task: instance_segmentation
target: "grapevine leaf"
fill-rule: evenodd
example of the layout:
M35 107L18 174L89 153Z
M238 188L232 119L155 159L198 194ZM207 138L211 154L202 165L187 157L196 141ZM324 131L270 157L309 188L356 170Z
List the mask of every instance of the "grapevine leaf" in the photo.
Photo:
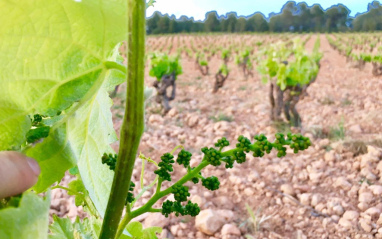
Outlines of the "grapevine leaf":
M47 234L49 221L50 192L43 198L31 192L25 192L22 197L18 208L10 207L0 210L0 238L15 239L35 239L37 238L42 239L47 238Z
M136 222L130 222L126 227L125 235L124 233L120 238L123 239L157 239L156 233L161 233L162 229L163 228L157 227L151 227L144 229L143 228L142 223L134 221ZM127 234L126 232L127 230Z
M74 236L74 230L73 225L69 218L59 218L57 215L53 215L53 218L54 222L50 225L49 230L50 228L51 234L49 235L49 239L75 239Z
M54 221L49 228L51 232L48 239L89 239L98 238L100 231L101 222L93 217L86 218L81 222L78 217L73 224L69 218L60 218L55 215L53 217Z
M104 153L115 153L109 145L117 139L112 122L112 117L110 109L112 102L105 90L102 90L90 100L75 112L77 113L68 120L68 142L70 142L73 152L78 163L78 168L83 182L94 204L101 216L103 216L106 209L109 194L113 178L113 172L105 165L101 164L101 158Z
M114 87L122 83L126 80L126 72L122 72L119 70L114 69L110 69L106 74L105 76L105 80L104 87L108 90L106 91L114 90ZM118 44L113 50L107 59L107 60L111 62L115 62L121 65L123 65L124 58L120 55L120 50L121 44ZM127 72L127 67L126 70Z
M157 234L160 234L162 232L162 228L158 227L150 227L143 230L144 235L143 233L143 239L157 239Z
M86 190L84 185L81 179L77 179L72 181L68 184L69 189L73 190L71 191L73 192L69 191L68 194L70 195L74 195L75 197L75 205L78 206L82 205L84 203L84 199L87 195L87 190ZM72 192L80 193L84 196L83 197L77 196Z
M65 173L65 171L75 166L76 164L76 158L72 151L71 146L67 140L67 129L65 125L50 133L50 135L41 143L32 148L27 149L24 153L28 156L36 159L39 163L41 170L38 181L33 188L35 191L39 193L44 191L55 182L59 182L63 177Z
M21 145L26 139L25 135L31 127L31 122L30 118L26 115L24 115L22 110L18 109L15 105L10 102L6 103L2 101L0 95L0 150L6 150L11 148L15 146Z
M93 95L102 84L103 78L102 72L107 71L104 61L116 45L125 39L126 25L126 1L120 0L109 1L103 0L96 1L88 0L77 1L59 0L52 1L40 0L10 0L0 2L0 20L2 24L0 31L1 38L0 47L1 58L0 63L0 106L0 150L20 145L25 141L25 133L31 128L26 116L37 113L49 116L56 115L57 111L65 110L75 102L84 102Z

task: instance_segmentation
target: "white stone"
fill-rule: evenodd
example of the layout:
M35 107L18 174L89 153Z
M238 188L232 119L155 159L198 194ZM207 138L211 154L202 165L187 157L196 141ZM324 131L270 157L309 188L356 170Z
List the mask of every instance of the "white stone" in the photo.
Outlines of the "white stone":
M377 222L378 225L382 225L382 215L381 213Z
M152 124L163 124L164 119L159 115L158 114L154 114L150 116L149 119L149 123Z
M350 229L354 227L351 221L348 220L344 218L341 218L338 223L339 225L347 229Z
M240 230L239 229L236 225L232 224L226 224L222 227L221 234L224 236L231 235L235 235L240 236L241 234Z
M360 226L364 231L369 233L370 231L371 233L372 228L370 220L365 219L361 218L363 219L360 219L359 224Z
M382 186L380 185L371 185L370 187L369 185L369 189L373 192L374 195L378 196L382 195Z
M286 194L293 196L295 195L295 192L293 188L290 184L282 184L280 188L282 192L284 192Z
M179 225L175 225L171 226L170 230L173 235L177 235L178 231L180 227Z
M176 108L172 108L168 113L167 115L171 117L173 117L177 115L178 113L177 109Z
M352 186L352 184L347 181L345 177L338 177L335 182L334 185L335 187L339 187L345 190L350 190Z
M245 188L244 190L244 194L247 196L251 196L255 194L253 193L255 193L253 189L249 188Z
M363 202L367 204L373 201L373 194L372 194L368 192L364 192L360 194L359 195L359 202Z
M151 215L150 213L144 221L144 226L145 228L150 227L156 226L158 227L162 227L162 228L168 225L169 221L166 217L159 213L152 213Z
M316 206L320 203L322 199L322 195L320 194L314 194L312 195L311 206L315 207Z
M326 162L332 162L336 160L336 157L334 151L330 151L325 153L324 158Z
M205 209L207 210L203 210L196 216L195 221L195 227L200 231L208 235L212 235L216 232L222 227L225 222L224 218L220 217L218 213L215 211L211 209Z
M381 214L381 210L376 207L372 207L368 209L365 211L366 214L371 216L372 217L376 217L376 218Z
M308 206L310 205L311 199L311 194L309 193L304 193L300 195L300 200L301 204Z
M353 220L357 220L359 216L359 213L357 211L353 211L349 210L350 211L346 211L343 215L343 217L344 219L352 221Z
M337 205L333 207L333 211L336 215L341 216L344 212L344 210L342 206L341 205Z
M363 202L360 203L356 206L362 211L364 211L368 209L368 204Z
M195 115L190 117L189 117L187 121L187 125L190 127L193 127L197 125L199 120L199 117Z
M203 208L204 205L206 201L205 198L202 197L198 195L195 195L191 197L191 201L194 203L196 203L200 206L199 207Z

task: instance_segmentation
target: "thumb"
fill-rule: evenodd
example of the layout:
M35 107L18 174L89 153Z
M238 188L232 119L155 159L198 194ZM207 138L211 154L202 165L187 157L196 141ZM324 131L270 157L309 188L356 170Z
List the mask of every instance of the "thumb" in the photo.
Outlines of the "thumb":
M37 182L38 176L40 173L40 168L38 164L35 160L17 152L5 151L0 153L0 199L6 197L13 196L23 192L33 186Z

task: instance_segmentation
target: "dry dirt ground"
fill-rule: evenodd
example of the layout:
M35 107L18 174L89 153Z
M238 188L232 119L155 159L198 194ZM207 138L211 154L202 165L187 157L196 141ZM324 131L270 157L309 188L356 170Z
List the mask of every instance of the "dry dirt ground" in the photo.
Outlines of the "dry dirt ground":
M204 176L216 176L221 180L220 189L212 192L199 185L190 184L191 200L198 203L203 212L196 218L171 216L166 218L159 214L143 215L136 219L148 226L160 226L164 228L161 238L352 238L382 238L382 150L382 141L380 135L382 131L382 79L372 77L370 65L363 70L349 68L344 58L331 48L324 35L314 36L306 44L307 49L312 49L317 36L321 38L321 49L324 55L316 82L309 87L307 96L298 103L298 110L302 118L302 128L293 130L311 138L314 146L294 156L290 151L286 157L279 159L273 153L262 158L248 157L247 162L227 170L222 166L205 168ZM232 71L224 87L215 94L211 93L215 74L222 61L214 56L210 61L210 75L203 76L196 70L192 59L182 59L184 73L178 78L176 99L170 103L173 108L164 118L160 113L160 106L152 99L147 102L146 127L140 147L141 152L158 162L162 154L170 151L176 146L181 144L193 154L192 166L199 163L202 157L201 148L212 144L224 135L233 145L240 134L251 138L256 134L264 133L271 138L278 131L288 131L290 127L270 122L269 118L268 85L262 84L256 70L253 78L245 79L232 61L229 66ZM52 212L74 217L82 211L72 206L73 200L60 190L54 190ZM123 93L118 93L113 110L115 128L118 133L123 115L122 105ZM146 165L145 185L149 184L155 177L153 165ZM137 159L133 180L139 185L141 161ZM176 166L173 181L184 174L184 169ZM137 206L147 201L153 191L146 192ZM147 75L147 85L155 80ZM112 146L118 148L118 142ZM250 209L254 215L250 216Z

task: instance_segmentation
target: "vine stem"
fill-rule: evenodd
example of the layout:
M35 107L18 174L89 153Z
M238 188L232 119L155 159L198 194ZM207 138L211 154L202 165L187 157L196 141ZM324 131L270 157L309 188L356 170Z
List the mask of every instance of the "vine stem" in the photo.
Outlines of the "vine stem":
M127 41L127 84L126 97L127 95L124 117L120 135L120 145L116 167L112 186L99 239L115 239L116 235L121 218L129 188L137 151L144 128L144 74L145 40L145 20L146 2L143 0L127 0L127 33L126 37ZM129 209L126 213L130 214Z
M180 180L170 187L162 191L156 191L155 193L149 201L141 207L134 210L129 214L126 214L122 220L118 230L117 236L121 235L124 229L131 220L136 217L146 212L161 212L161 209L153 209L152 206L160 199L173 192L173 187L176 185L182 185L191 180L192 178L197 176L202 169L209 165L209 163L205 160L203 160L198 166L189 173L182 177Z

